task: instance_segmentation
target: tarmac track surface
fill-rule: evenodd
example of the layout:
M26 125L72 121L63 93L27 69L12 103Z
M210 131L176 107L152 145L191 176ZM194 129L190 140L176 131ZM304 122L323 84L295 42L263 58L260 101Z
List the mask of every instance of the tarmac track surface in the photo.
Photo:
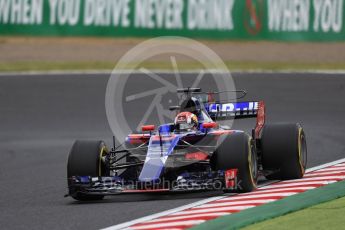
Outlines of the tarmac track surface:
M104 106L104 93L109 75L103 74L77 75L36 75L0 76L0 221L2 229L96 229L109 226L190 203L219 194L219 192L197 193L171 195L167 194L145 195L124 195L107 198L101 202L80 203L62 196L66 193L66 163L68 152L75 139L104 139L109 145L112 134L106 118ZM237 89L247 89L249 99L264 99L267 107L267 121L272 122L284 121L291 122L301 121L307 135L308 147L308 168L342 158L345 154L344 136L345 130L345 76L341 74L282 74L238 73L233 75ZM130 113L128 121L137 119L138 113ZM243 124L244 130L249 128L248 124ZM145 81L137 86L145 87ZM235 123L235 127L241 127L240 123Z

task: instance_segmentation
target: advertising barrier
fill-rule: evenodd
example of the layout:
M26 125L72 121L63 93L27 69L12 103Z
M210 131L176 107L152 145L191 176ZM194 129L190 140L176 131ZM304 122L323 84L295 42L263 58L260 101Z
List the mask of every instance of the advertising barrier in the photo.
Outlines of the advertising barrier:
M96 36L119 37L150 37L171 35L198 38L244 40L269 40L292 41L345 41L344 18L344 0L0 0L0 35L66 36Z

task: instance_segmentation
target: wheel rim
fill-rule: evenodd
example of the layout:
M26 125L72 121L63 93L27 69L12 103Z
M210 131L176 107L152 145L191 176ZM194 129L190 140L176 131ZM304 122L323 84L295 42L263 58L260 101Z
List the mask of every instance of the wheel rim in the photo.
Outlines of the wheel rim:
M257 170L257 164L256 153L254 149L254 147L252 144L251 153L251 161L252 161L251 163L253 179L256 180L258 171Z
M305 136L302 133L301 138L301 164L303 167L304 170L306 168L307 160L307 148Z
M251 142L251 138L248 143L249 151L248 164L249 162L249 168L251 179L253 185L256 186L257 172L258 174L257 167L257 162L256 155L255 151L254 146Z
M108 151L105 145L103 143L101 149L101 151L100 149L98 164L99 164L98 169L99 173L98 171L99 176L103 176L102 173L103 175L103 171L106 169L102 169L102 157L106 155L108 152Z
M299 162L301 170L302 175L304 174L307 162L307 150L306 139L303 131L302 128L299 128L298 142L298 146Z

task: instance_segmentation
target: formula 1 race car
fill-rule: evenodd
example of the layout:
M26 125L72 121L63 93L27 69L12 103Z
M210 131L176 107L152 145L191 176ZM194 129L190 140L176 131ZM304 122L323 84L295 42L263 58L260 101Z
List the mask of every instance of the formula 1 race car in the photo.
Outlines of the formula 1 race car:
M200 88L184 88L177 91L183 98L181 105L171 107L177 114L174 123L161 125L157 128L153 125L142 125L142 133L136 134L129 134L124 144L118 147L115 146L115 136L112 150L108 149L103 141L76 141L69 154L67 167L68 195L77 200L100 200L106 195L112 195L124 193L177 191L222 190L226 192L249 192L256 189L259 176L272 180L297 179L303 177L306 166L307 149L305 135L301 125L285 123L273 124L265 124L265 106L263 101L226 102L214 99L216 95L224 92L203 93ZM220 124L219 120L228 119L238 119L240 118L256 118L256 124L250 135L240 130L233 130ZM236 99L245 97L246 91L235 91L243 95Z

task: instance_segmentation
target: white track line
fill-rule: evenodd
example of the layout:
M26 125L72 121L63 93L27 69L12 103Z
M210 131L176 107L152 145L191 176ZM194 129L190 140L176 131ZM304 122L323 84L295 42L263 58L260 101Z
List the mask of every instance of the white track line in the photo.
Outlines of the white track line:
M106 70L95 70L85 71L81 70L69 71L61 71L57 70L49 71L41 71L7 72L0 72L0 77L3 76L27 76L25 75L32 76L36 75L38 76L43 75L47 76L62 75L68 76L79 75L97 75L102 74L106 75L119 74L143 74L143 72L139 70L130 70L126 69L122 70L114 70L116 71L104 69ZM204 70L206 69L197 69L195 70L183 70L179 71L179 74L199 74L201 70L202 71L207 74L225 73L229 73L230 72L225 70L210 69ZM154 69L150 69L150 71L155 73L158 74L174 74L176 73L172 70ZM233 71L231 72L242 73L242 71ZM273 74L273 72L268 72L269 75L269 73ZM305 72L301 72L302 75ZM345 74L345 69L344 72ZM251 72L254 73L256 72ZM262 72L257 72L260 73Z
M303 176L321 175L332 174L334 174L345 173L344 170L345 170L345 166L344 168L340 170L340 169L324 170L321 171L321 170L316 171L308 173Z
M231 201L238 200L242 200L254 198L262 198L279 197L283 197L290 196L298 193L296 192L277 192L279 193L262 194L255 195L251 195L251 193L250 193L247 195L241 195L233 196L222 199L222 201L228 200Z
M150 229L154 228L157 229L164 227L177 226L190 226L200 224L206 221L204 220L190 220L188 221L183 221L177 222L179 221L173 222L164 223L156 224L158 223L152 224L144 224L141 226L136 226L132 228L134 229L139 229L137 230L146 229Z
M212 74L215 73L226 73L230 72L236 74L242 73L259 74L293 74L291 73L298 74L317 74L340 75L345 74L345 70L312 70L314 69L296 70L290 69L284 70L264 70L260 69L246 70L240 70L242 69L224 71L224 70L211 69L207 70L201 69L196 69L194 70L183 70L178 72L181 74L198 74L202 71ZM7 76L29 76L38 75L36 76L43 75L47 76L60 75L85 75L106 74L110 75L113 73L123 73L142 74L142 72L137 70L118 70L114 71L107 69L102 70L86 70L64 71L59 70L45 71L31 71L9 72L0 72L0 77ZM149 70L158 74L174 74L174 70L154 69Z
M329 180L325 181L314 181L310 182L296 183L289 183L275 184L269 185L265 187L261 188L263 189L278 188L287 187L291 186L289 187L299 186L304 185L302 186L309 185L320 185L320 186L337 182L336 180Z
M318 170L324 168L335 165L340 164L345 162L345 158L344 158L342 159L341 159L331 162L317 166L310 168L306 170L306 173Z
M233 210L237 211L244 210L249 208L256 207L256 205L243 205L239 206L223 207L216 208L212 208L198 209L198 207L195 207L191 209L184 211L182 211L175 214L178 215L180 216L183 215L192 214L203 213L216 212L220 212L224 211Z
M345 168L344 166L340 167L334 167L336 166L332 167L334 166L328 168L317 170L317 172L332 172L332 171L334 172L339 171L343 171ZM312 171L311 173L313 173Z
M331 180L341 180L345 179L345 175L335 175L333 176L322 176L308 177L299 179L289 180L289 182L298 182L298 181L302 182L306 181L321 180L326 180L324 181Z
M297 187L297 186L295 187L291 187L285 186L283 187L269 189L265 190L267 189L258 190L251 193L252 194L260 194L270 192L280 192L289 191L304 190L308 190L318 188L314 186Z
M222 216L230 214L226 212L213 212L215 213L211 213L195 214L190 215L176 216L169 216L152 220L150 221L144 222L147 223L161 222L164 221L179 220L193 218L210 217L217 217Z
M255 199L257 200L239 201L234 201L211 203L213 202L199 206L197 207L199 208L218 207L234 205L248 205L259 204L263 204L275 201L275 199Z
M325 172L318 172L307 174L302 178L310 178L322 176L338 176L345 175L345 172L343 171L335 171L327 172L323 171Z
M152 220L160 217L167 216L171 217L174 213L208 203L214 201L220 200L220 199L224 200L225 199L233 201L238 200L249 198L267 198L272 197L275 195L279 197L283 194L279 193L275 194L273 193L271 194L267 194L257 195L253 197L249 196L244 197L244 196L229 197L225 196L219 196L202 200L197 202L165 211L151 215L140 218L120 224L112 226L104 229L109 230L115 230L128 228L130 226ZM345 158L338 160L318 166L307 169L306 172L311 172L327 167L343 163L345 163ZM303 181L303 185L311 184L315 184L326 183L326 184L338 181L333 179L324 180L322 181L315 182L309 181ZM269 182L259 187L273 186L274 180L273 182ZM297 194L295 193L284 193L287 196ZM298 184L301 185L301 183ZM307 178L310 179L312 178Z

